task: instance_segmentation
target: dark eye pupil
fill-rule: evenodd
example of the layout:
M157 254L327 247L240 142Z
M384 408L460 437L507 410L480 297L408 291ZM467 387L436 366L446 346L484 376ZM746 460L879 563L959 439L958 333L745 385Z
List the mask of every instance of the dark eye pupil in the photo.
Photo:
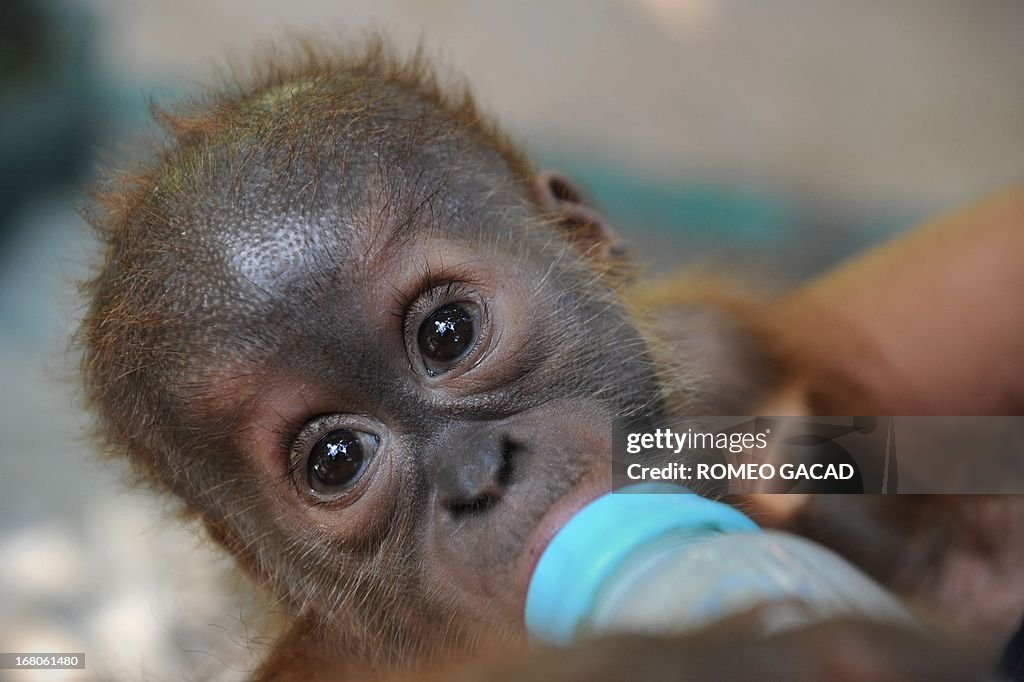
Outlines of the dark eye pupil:
M330 492L350 484L357 479L363 468L368 453L365 452L363 441L357 433L348 429L338 429L323 436L312 448L308 461L309 481L314 490L321 492Z
M448 304L436 310L423 321L418 333L418 342L420 350L426 360L441 364L455 362L470 350L475 339L475 326L473 317L463 306L456 304Z

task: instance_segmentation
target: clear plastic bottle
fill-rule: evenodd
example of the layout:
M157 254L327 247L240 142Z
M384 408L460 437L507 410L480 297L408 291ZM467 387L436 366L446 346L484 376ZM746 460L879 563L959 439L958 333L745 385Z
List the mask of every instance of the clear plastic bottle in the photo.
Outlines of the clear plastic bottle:
M533 637L550 643L567 644L587 634L618 632L678 633L769 603L786 604L797 601L801 608L779 609L770 629L780 630L824 619L846 615L913 624L914 620L897 600L866 575L830 550L794 535L763 530L733 507L697 496L671 484L644 483L607 494L581 509L554 537L541 556L531 580L526 601L526 627Z

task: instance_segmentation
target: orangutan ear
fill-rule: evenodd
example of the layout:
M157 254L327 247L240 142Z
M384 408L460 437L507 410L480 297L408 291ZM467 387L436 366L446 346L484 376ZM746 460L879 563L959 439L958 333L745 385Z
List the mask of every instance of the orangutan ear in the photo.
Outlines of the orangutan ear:
M580 191L563 175L554 171L543 171L535 177L534 184L538 203L542 210L552 218L553 222L562 232L568 241L586 257L599 261L611 261L624 259L626 254L623 244L617 239L609 224L599 212L586 204Z

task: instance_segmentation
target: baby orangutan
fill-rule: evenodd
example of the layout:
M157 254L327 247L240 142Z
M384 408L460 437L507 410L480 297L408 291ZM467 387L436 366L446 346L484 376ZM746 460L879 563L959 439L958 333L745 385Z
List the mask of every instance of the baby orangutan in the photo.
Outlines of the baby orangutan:
M102 196L96 223L106 243L105 262L87 288L91 303L82 330L86 391L111 450L126 454L141 478L178 499L295 620L291 630L259 675L267 679L335 677L458 659L485 643L513 647L523 642L522 608L527 579L541 549L569 515L608 488L612 418L637 414L747 414L819 371L805 370L759 311L728 300L692 306L674 298L655 319L639 313L627 294L631 274L620 246L603 220L561 175L536 172L461 88L443 89L421 59L397 60L378 42L359 52L316 52L265 67L254 78L182 110L159 114L170 142L134 175Z

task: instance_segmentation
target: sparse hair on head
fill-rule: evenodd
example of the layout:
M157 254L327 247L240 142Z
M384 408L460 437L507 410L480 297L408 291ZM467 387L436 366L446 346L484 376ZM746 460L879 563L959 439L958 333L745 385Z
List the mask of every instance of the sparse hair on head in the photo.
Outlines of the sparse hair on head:
M87 215L105 245L103 265L83 287L90 306L79 332L87 402L99 418L98 431L110 452L128 455L142 481L168 487L179 472L163 471L159 451L171 441L164 432L172 422L164 396L152 395L144 375L191 353L183 344L160 341L156 330L168 323L168 280L179 268L184 242L191 240L186 227L225 205L265 202L276 191L274 201L329 204L358 208L367 190L345 181L360 177L359 169L345 171L386 146L391 167L445 145L462 145L452 157L465 167L496 167L495 176L518 185L517 193L532 199L531 166L492 119L482 113L463 79L439 75L421 47L403 57L385 38L375 33L356 41L294 39L264 47L244 67L236 63L223 68L215 84L174 108L150 107L164 135L133 171L109 171ZM389 187L384 194L418 207L416 188L399 191ZM420 156L418 174L434 172ZM348 152L350 148L364 149L361 159ZM375 168L372 172L388 176L391 170ZM140 395L148 395L148 405L139 404Z

